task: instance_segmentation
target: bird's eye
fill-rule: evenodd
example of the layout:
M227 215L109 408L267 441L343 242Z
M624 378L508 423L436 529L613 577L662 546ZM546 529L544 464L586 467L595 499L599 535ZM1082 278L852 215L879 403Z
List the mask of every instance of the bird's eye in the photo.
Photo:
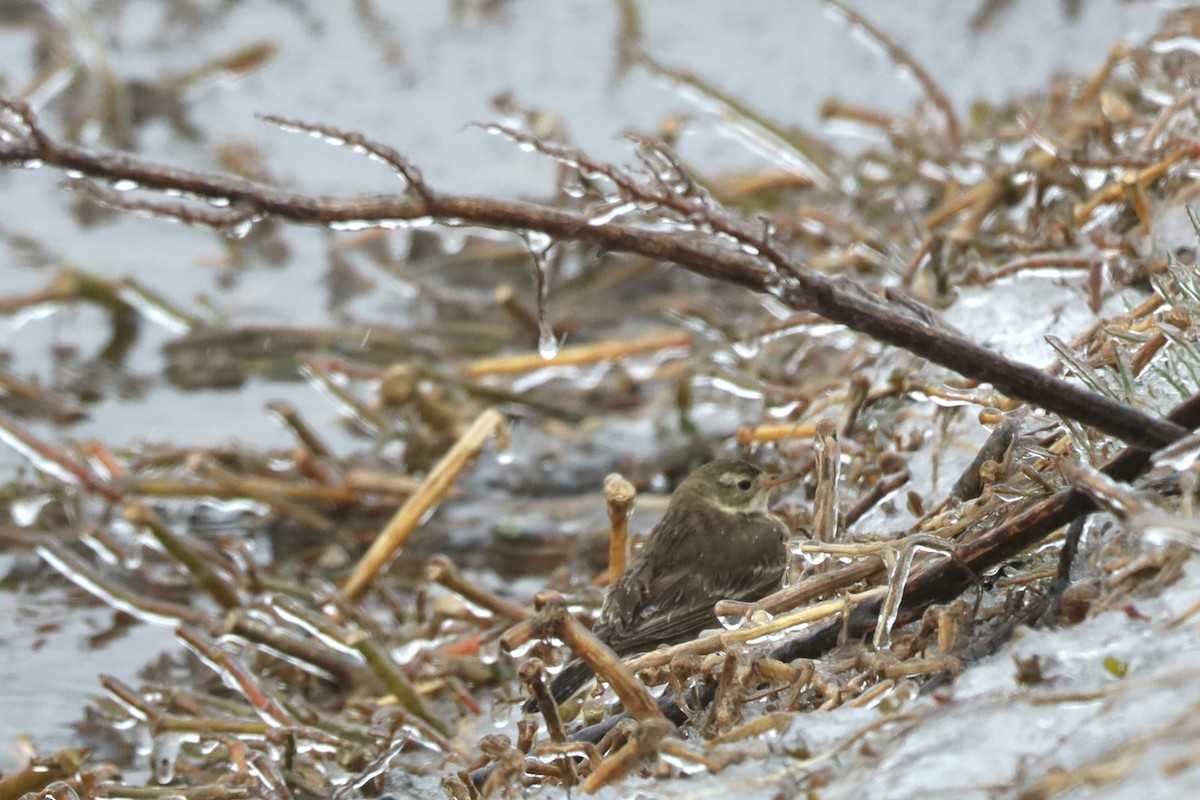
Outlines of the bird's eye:
M741 479L737 484L738 488L743 491L749 491L752 486L752 482L748 479Z

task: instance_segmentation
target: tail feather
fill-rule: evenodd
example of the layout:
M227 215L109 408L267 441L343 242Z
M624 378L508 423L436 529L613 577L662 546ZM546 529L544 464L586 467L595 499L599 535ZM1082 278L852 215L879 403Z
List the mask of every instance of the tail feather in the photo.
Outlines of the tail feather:
M589 666L582 661L577 660L567 665L552 681L549 688L552 696L557 703L562 703L571 697L592 679L594 673ZM523 706L524 713L536 713L539 708L536 698L530 698Z

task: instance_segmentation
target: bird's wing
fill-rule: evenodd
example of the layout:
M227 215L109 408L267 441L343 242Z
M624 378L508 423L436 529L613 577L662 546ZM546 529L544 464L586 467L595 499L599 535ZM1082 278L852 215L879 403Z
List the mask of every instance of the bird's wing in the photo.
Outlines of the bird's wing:
M719 573L701 574L698 570L677 567L656 573L646 561L637 564L614 585L605 604L596 633L620 654L640 652L660 645L685 641L716 622L712 607L718 599L750 600L758 599L779 586L782 575L782 565L764 563L759 570L738 569L736 576Z

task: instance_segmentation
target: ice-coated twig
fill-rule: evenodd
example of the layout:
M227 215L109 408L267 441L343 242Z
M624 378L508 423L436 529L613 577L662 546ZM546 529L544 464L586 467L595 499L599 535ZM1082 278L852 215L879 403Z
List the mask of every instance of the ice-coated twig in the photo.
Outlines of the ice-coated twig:
M780 247L773 236L712 201L699 206L694 197L670 194L607 166L600 174L616 176L619 190L632 192L635 199L666 201L655 213L668 225L656 227L593 219L589 214L526 203L438 193L423 197L419 192L341 200L295 194L237 179L153 164L125 154L92 150L54 140L41 129L32 111L13 100L0 100L0 107L17 112L29 134L0 141L0 165L46 165L105 181L129 181L147 191L169 191L254 211L252 216L333 227L386 227L435 220L522 232L537 231L557 241L581 241L609 249L677 263L696 273L772 295L794 311L814 311L832 321L911 352L1017 398L1094 427L1137 447L1151 449L1172 442L1184 432L1176 425L1045 374L1042 370L1003 358L987 348L878 299L848 280L830 278L814 271ZM687 225L686 213L699 212L699 221Z
M347 131L331 126L268 114L259 114L259 118L286 131L300 132L365 155L388 166L405 180L409 189L426 202L433 200L433 193L426 183L420 170L408 159L392 147L373 140L357 132Z

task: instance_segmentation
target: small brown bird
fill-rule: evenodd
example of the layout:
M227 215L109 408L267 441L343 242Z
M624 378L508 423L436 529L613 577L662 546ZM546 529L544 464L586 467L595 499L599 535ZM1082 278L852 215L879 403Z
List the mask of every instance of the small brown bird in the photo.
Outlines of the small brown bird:
M719 459L694 470L674 491L663 519L652 529L643 549L609 590L594 632L621 656L689 640L702 630L715 625L714 604L723 599L754 601L779 588L788 559L786 526L768 510L768 491L778 483L756 466L741 460ZM558 703L569 698L592 677L590 668L579 660L568 665L551 683L551 691ZM524 706L526 711L537 710L533 699Z

